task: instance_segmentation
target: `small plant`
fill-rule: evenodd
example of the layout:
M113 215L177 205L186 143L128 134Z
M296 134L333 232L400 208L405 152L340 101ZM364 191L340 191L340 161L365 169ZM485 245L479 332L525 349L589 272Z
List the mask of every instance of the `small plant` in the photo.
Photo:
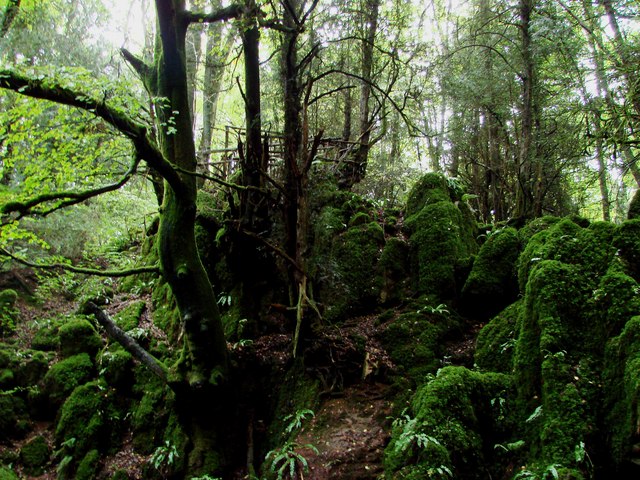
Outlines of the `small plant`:
M303 479L303 473L308 471L308 462L304 455L295 450L305 448L312 450L315 454L319 453L317 448L312 444L301 445L295 442L288 441L280 448L272 450L267 453L266 458L269 462L269 468L271 472L277 474L277 479L282 480L286 478L293 479Z
M219 477L213 477L207 474L204 474L204 475L196 477L191 477L191 480L223 480Z
M152 455L151 454L150 462L156 470L161 471L169 467L173 466L176 460L179 456L176 446L172 444L169 440L165 440L165 444L156 448Z
M418 310L417 313L421 313L426 312L433 314L437 314L447 316L451 313L450 312L446 304L440 304L434 307L430 306L426 306Z
M284 417L284 421L289 421L285 429L286 433L290 434L297 430L301 428L304 420L314 417L315 415L313 411L309 409L303 409L301 410L297 410L295 414L291 414Z
M422 449L426 449L430 442L436 445L440 445L439 440L420 431L423 425L424 424L418 422L418 420L407 415L405 410L401 415L401 417L394 420L391 426L395 429L401 429L401 433L397 439L394 448L396 452L404 452L415 447Z

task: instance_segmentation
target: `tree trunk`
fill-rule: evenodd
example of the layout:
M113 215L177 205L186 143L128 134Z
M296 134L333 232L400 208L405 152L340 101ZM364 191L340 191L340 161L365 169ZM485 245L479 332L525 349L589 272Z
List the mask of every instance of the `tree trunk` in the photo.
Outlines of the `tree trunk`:
M195 239L196 181L193 175L182 174L182 187L178 192L165 181L165 192L158 234L158 248L161 270L175 297L183 324L184 338L183 352L179 372L190 385L197 386L216 383L227 372L227 352L225 339L215 297L208 277L199 257ZM196 169L195 147L191 131L191 121L187 79L185 65L185 40L187 23L183 18L185 7L184 0L156 0L162 51L155 64L156 74L157 96L168 99L168 104L158 108L159 124L158 134L162 153L171 163L184 170L192 172ZM175 135L163 125L173 124L180 135Z

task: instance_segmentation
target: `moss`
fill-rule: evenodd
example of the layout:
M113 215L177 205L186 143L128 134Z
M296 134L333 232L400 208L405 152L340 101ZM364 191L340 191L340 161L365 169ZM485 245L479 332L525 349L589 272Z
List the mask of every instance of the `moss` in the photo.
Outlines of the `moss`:
M77 387L89 381L93 375L93 363L87 353L82 353L65 359L53 365L46 374L44 378L44 388L48 395L50 401L56 408L61 405L65 398Z
M403 240L395 237L389 239L386 243L383 250L378 264L378 268L382 273L382 277L383 287L381 293L381 299L382 303L393 301L400 300L402 296L404 284L409 275L409 245Z
M317 275L323 275L327 280L318 287L318 296L326 308L324 316L327 320L334 321L343 318L347 315L355 315L376 304L382 285L382 278L377 269L377 264L384 241L384 235L381 227L375 222L350 228L345 232L333 239L331 250L328 258L315 256L315 261L321 263L317 265Z
M354 227L370 223L372 220L369 214L365 212L357 212L349 221L348 227Z
M627 217L629 220L636 219L640 218L640 189L637 189L630 203Z
M26 406L24 401L19 397L15 395L10 395L4 394L0 396L0 440L5 440L10 438L15 435L19 435L23 431L22 424L26 416Z
M505 401L511 384L509 376L493 373L483 374L471 371L463 367L443 367L433 379L418 389L412 401L409 413L395 422L390 443L385 450L384 465L386 474L399 473L391 478L426 478L414 476L414 472L430 473L437 478L437 468L446 467L453 474L453 478L477 478L478 472L493 469L491 454L495 445L505 433L504 419ZM418 443L419 435L423 436L422 443Z
M11 289L6 289L1 291L0 292L0 336L7 336L13 334L15 331L18 313L15 308L15 304L18 298L18 295L16 291Z
M155 378L145 382L137 382L138 385L144 385L144 394L136 406L132 411L131 421L131 425L133 433L133 445L137 452L144 454L148 454L152 453L154 448L159 442L162 437L167 419L165 389Z
M474 262L469 276L466 281L462 290L462 303L467 311L472 312L475 317L487 318L497 313L515 300L518 292L518 286L515 266L519 255L520 242L515 229L507 228L496 232L483 244Z
M131 387L133 380L133 356L120 347L115 347L101 353L98 358L97 363L101 374L109 385L116 387L123 391Z
M61 326L59 330L60 344L60 351L63 357L68 357L82 353L88 353L93 359L102 345L102 340L89 321L82 319L73 319Z
M19 359L15 366L17 384L23 387L27 387L36 385L43 379L49 368L49 356L45 352L34 350L27 350L22 351Z
M100 453L95 449L89 451L84 457L79 464L76 472L75 479L78 480L92 480L96 478L100 467Z
M60 411L55 429L55 439L58 446L65 442L65 452L75 459L80 459L91 450L105 451L112 440L112 433L119 428L119 419L123 417L122 412L116 411L113 402L114 391L109 390L102 382L95 381L77 387L66 400Z
M419 179L409 192L407 200L406 211L406 216L408 217L418 213L426 206L434 203L443 202L452 202L452 198L448 183L446 178L440 174L434 173L427 173Z
M20 459L26 473L30 475L37 476L42 475L44 470L44 466L48 463L51 452L51 450L45 438L41 436L37 436L25 443L20 452Z
M561 220L561 218L552 216L545 216L533 220L517 231L523 248L525 248L532 237L542 231L546 230Z
M610 452L614 471L620 469L631 456L633 446L636 442L638 426L640 422L640 316L634 316L626 324L620 335L611 339L607 344L603 380L606 390L604 409L605 413L605 423L609 426L610 436L608 448Z
M121 469L117 469L119 470L116 470L111 478L111 480L130 480L129 474L128 474L126 470Z
M442 299L448 299L453 298L461 285L457 283L457 270L475 251L477 247L472 226L464 219L462 214L456 205L448 201L429 204L417 213L407 218L405 225L410 234L410 259L414 289L418 292L432 294Z
M0 480L19 480L18 476L10 467L0 466Z
M626 221L619 226L614 236L613 243L618 250L618 254L622 260L628 274L638 281L640 281L640 218Z
M398 375L409 378L415 384L422 384L427 375L435 372L441 365L441 347L443 337L456 327L456 321L450 317L432 314L425 308L423 312L418 311L401 314L387 326L381 336L382 343L396 366Z
M140 299L128 305L116 315L114 317L115 322L123 331L129 331L139 326L141 318L146 309L146 303Z
M176 302L169 285L165 282L161 282L154 287L152 294L153 312L153 320L154 324L164 331L171 341L176 341L180 334L180 317Z
M535 234L529 241L518 261L518 275L520 291L524 291L526 283L529 277L529 273L534 265L542 260L554 260L569 264L580 265L593 279L607 271L607 269L615 254L615 250L608 242L606 237L596 229L584 229L568 219L562 219L552 225L547 229Z
M511 373L513 366L513 355L516 342L516 338L519 328L520 317L523 309L523 301L518 301L508 307L490 321L479 333L476 344L475 358L475 362L479 369L486 371L491 371L505 373Z
M60 347L60 337L58 333L59 329L62 324L60 321L50 319L41 324L35 332L31 340L31 346L35 349L45 351L57 351Z

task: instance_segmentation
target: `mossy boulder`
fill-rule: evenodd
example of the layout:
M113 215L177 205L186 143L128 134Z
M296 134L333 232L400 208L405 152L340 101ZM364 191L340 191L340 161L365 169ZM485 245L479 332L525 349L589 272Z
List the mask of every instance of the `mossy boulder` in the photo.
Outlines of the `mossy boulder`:
M319 299L325 306L324 316L327 320L334 321L342 319L349 315L355 315L368 309L377 303L382 285L382 277L377 267L378 262L385 241L382 229L375 221L349 228L333 239L331 249L328 257L314 257L316 262L322 262L316 270L317 274L324 276L324 281L321 281L318 290Z
M389 302L399 301L403 295L409 275L409 246L407 242L399 238L392 237L386 243L382 252L378 265L378 270L382 272L382 286L380 299L383 304Z
M493 460L494 445L503 440L507 430L507 425L504 413L508 407L505 403L512 385L509 376L493 373L484 374L471 371L463 367L448 366L441 369L435 377L418 389L411 403L410 409L393 423L392 438L385 451L384 462L386 477L395 479L442 478L471 479L478 478L478 472L492 472L495 467Z
M62 360L51 367L44 377L44 388L53 407L58 408L62 403L76 387L87 382L93 377L94 367L92 360L87 353L81 353Z
M471 256L476 252L477 246L474 233L475 225L463 215L457 205L450 201L441 201L436 203L429 203L419 211L406 219L405 226L409 234L410 253L413 287L419 293L432 294L443 300L455 298L461 288L464 281L460 283L459 272L470 264Z
M78 318L72 319L60 327L59 331L60 345L60 352L63 357L68 357L83 353L88 353L93 359L103 344L102 340L90 322L85 319Z
M75 476L75 480L92 480L97 478L97 474L100 468L100 455L99 451L94 449L89 451L80 462L77 469Z
M33 349L45 351L57 351L60 347L60 343L59 328L63 323L56 319L49 319L44 321L40 321L38 327L31 340L31 345Z
M143 314L146 310L146 303L140 299L139 301L135 301L128 305L114 316L114 321L120 328L126 332L138 327Z
M45 438L41 436L37 436L25 443L20 450L20 460L27 474L35 476L38 476L42 474L51 454L51 449Z
M133 434L133 446L138 453L145 454L150 454L162 438L167 421L168 413L167 409L168 399L166 390L159 380L154 377L148 377L143 379L139 378L135 385L142 387L144 392L140 399L132 410L131 421L131 426Z
M636 219L628 220L621 224L615 233L613 241L614 246L618 249L618 253L628 274L640 282L640 218Z
M120 433L121 423L125 415L115 402L116 392L110 389L103 383L98 380L76 387L60 409L55 429L55 439L57 446L64 446L64 453L76 459L80 460L90 451L95 449L104 453Z
M121 391L125 391L131 387L133 383L133 369L134 365L133 358L130 353L118 346L114 346L103 352L98 356L97 363L100 372L108 384L114 387L119 387Z
M16 291L12 289L7 289L0 291L0 336L5 336L14 334L18 315L18 312L15 307L16 302L18 298L18 295Z
M481 247L462 290L462 306L466 312L479 318L487 318L496 314L516 299L518 292L518 285L516 271L516 264L519 256L520 242L516 229L506 228L493 233Z
M480 370L504 373L511 373L513 366L513 355L516 343L516 338L519 333L519 327L520 317L522 313L523 301L518 301L509 306L492 319L479 333L476 343L475 360L476 365Z
M19 480L18 476L10 467L0 466L0 480Z
M5 394L0 396L0 440L6 440L12 437L17 436L23 433L26 427L27 413L26 405L23 399L14 394Z
M409 217L420 212L425 206L436 203L443 202L453 202L457 199L448 182L446 177L437 173L427 173L420 178L411 189L408 195L406 207L406 216Z

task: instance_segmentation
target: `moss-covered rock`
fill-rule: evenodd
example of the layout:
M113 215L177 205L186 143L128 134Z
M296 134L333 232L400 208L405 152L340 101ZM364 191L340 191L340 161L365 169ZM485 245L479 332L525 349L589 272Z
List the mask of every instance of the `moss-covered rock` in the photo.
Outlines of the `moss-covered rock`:
M93 359L102 345L102 340L90 322L85 319L73 319L61 326L59 330L60 346L60 351L63 357L68 357L82 353L88 353Z
M100 453L95 449L89 451L80 462L77 469L75 477L76 480L92 480L97 478L97 474L100 468Z
M116 405L114 399L115 392L111 390L103 383L99 381L94 381L77 387L67 399L60 410L55 429L55 439L57 446L64 445L64 452L77 461L83 458L90 451L95 449L104 452L111 444L115 440L114 433L118 433L124 414Z
M10 467L0 466L0 480L19 480L18 476Z
M491 320L479 333L476 344L475 358L475 362L479 369L485 371L489 371L505 373L511 373L513 366L513 355L519 328L520 317L522 313L523 301L518 301L508 307Z
M506 306L514 301L518 293L518 286L515 266L519 255L520 240L515 229L511 228L505 228L492 234L481 247L475 260L471 271L462 290L462 304L465 311L479 318L486 318L496 314Z
M615 233L613 241L614 246L618 249L618 253L628 274L638 281L640 281L640 218L638 219L628 220L620 225Z
M48 463L51 452L51 449L45 438L41 436L37 436L25 443L20 451L20 460L27 474L35 476L39 476L43 473L45 465Z
M59 329L62 324L59 320L53 319L49 319L44 321L39 321L38 328L34 333L31 341L31 345L33 349L45 351L57 351L60 347L60 337L58 333Z
M382 288L380 298L382 303L392 302L400 300L403 295L406 281L409 277L409 245L402 239L393 237L387 241L382 252L378 265L378 270L382 272Z
M18 298L18 295L16 291L11 289L7 289L0 291L0 336L5 336L13 334L15 330L18 314L17 310L15 308L15 304Z
M14 436L18 436L25 431L25 422L27 410L24 400L15 394L5 394L0 396L0 440L6 440Z
M504 415L508 407L505 403L511 386L510 378L505 375L491 373L485 374L471 371L463 367L443 367L433 379L418 389L411 403L410 410L394 422L391 441L385 450L384 465L387 478L401 479L438 478L474 479L479 477L478 472L496 471L492 457L495 451L494 445L503 439L506 431L507 421Z
M128 305L114 316L114 321L120 328L126 332L138 327L143 314L146 310L146 303L140 299L139 301L135 301Z
M427 173L420 178L412 188L408 195L406 207L406 216L409 217L420 212L425 206L436 203L443 202L452 202L456 199L452 197L452 193L446 178L440 174L434 173Z
M51 366L51 367L44 377L44 388L52 405L56 408L60 406L64 400L75 388L89 381L93 375L93 362L87 353L82 353L65 359Z
M417 213L407 218L405 224L410 236L410 259L414 289L418 292L436 295L441 299L450 299L454 298L462 286L459 282L458 270L468 263L470 258L475 252L477 248L474 232L474 225L464 217L459 208L449 200L428 204Z
M119 387L120 391L125 391L133 385L133 358L130 353L117 346L104 351L98 356L97 363L100 373L104 377L108 384L114 387Z

